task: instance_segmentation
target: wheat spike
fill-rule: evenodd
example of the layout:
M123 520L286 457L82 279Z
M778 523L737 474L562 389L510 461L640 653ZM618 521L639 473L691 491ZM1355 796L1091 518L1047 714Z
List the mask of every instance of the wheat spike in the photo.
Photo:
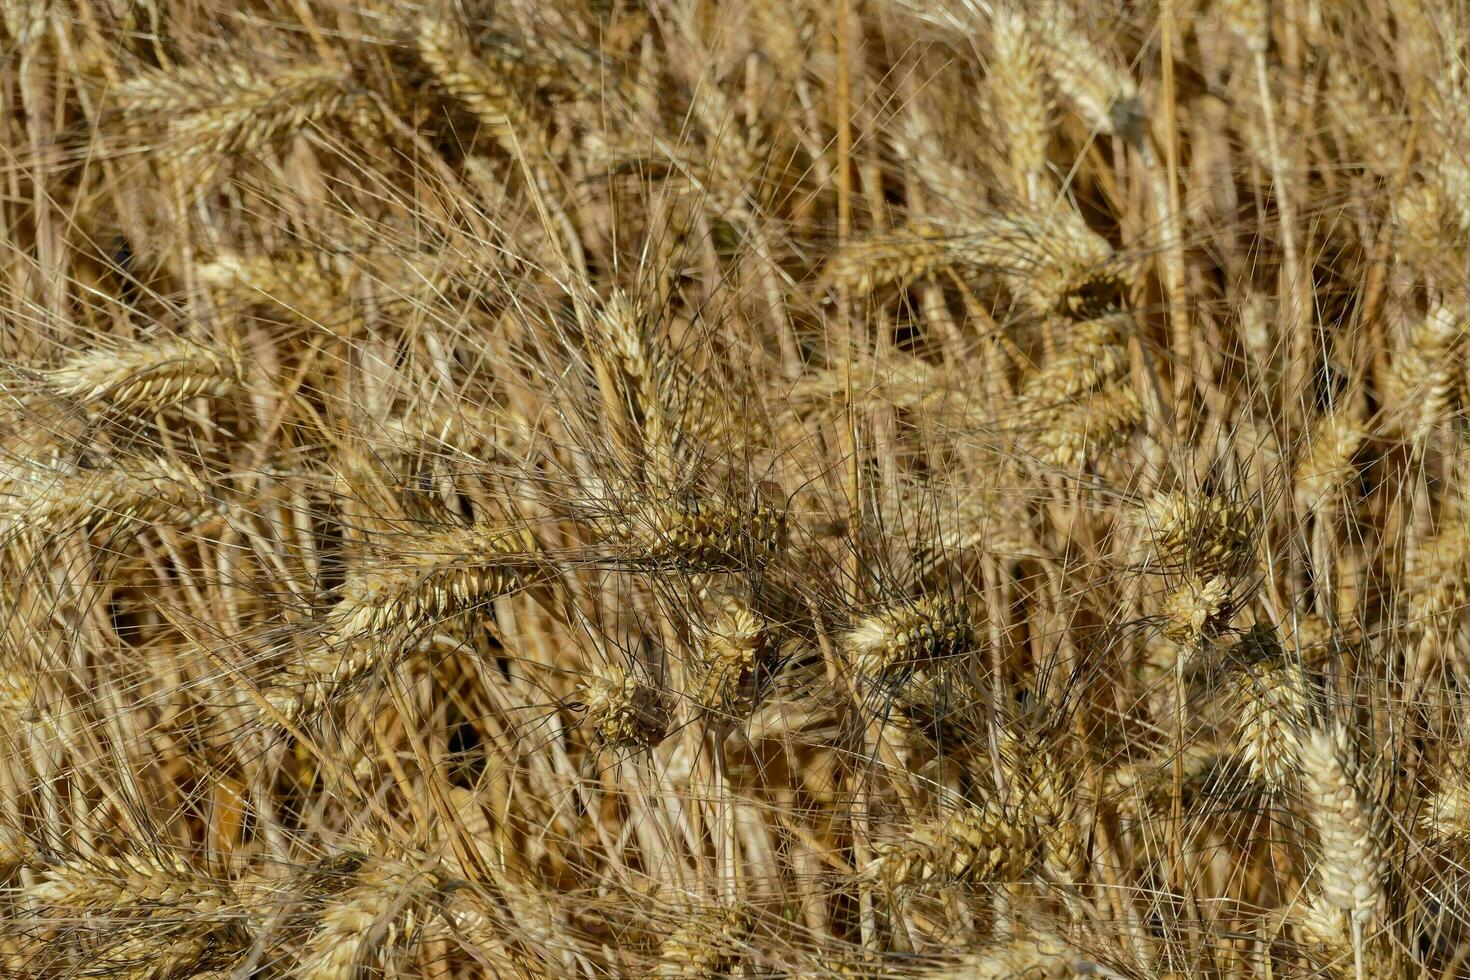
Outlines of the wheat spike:
M145 342L133 348L119 351L97 350L74 356L61 365L44 373L48 384L59 395L85 402L104 402L114 411L142 410L155 411L200 395L225 394L239 378L239 355L234 351L209 347L179 337L153 342Z
M968 611L964 605L944 596L926 596L885 606L860 618L843 637L843 645L851 658L854 669L861 678L877 679L904 674L927 661L962 654L974 641L974 630Z
M1030 442L1030 447L1040 462L1071 473L1096 463L1124 443L1144 419L1144 409L1136 391L1130 385L1113 385L1097 394L1084 397L1078 403L1042 415L1038 421L1039 431Z
M375 973L384 952L410 945L423 923L427 902L438 886L435 872L394 859L370 858L355 873L353 883L330 899L303 948L296 976L309 980L348 980Z
M1021 737L1008 733L1001 739L1001 759L1005 767L1008 786L1019 810L1032 820L1042 851L1043 864L1048 874L1059 883L1081 883L1085 876L1086 854L1075 802L1078 787L1075 774L1045 742L1033 737Z
M904 284L939 271L952 268L961 273L994 272L1006 282L1017 299L1037 314L1092 318L1111 302L1118 289L1118 271L1112 267L1113 253L1106 241L1086 227L1079 216L1067 209L1051 213L999 215L979 220L951 233L929 225L858 239L834 251L823 272L823 284L833 288L846 287L857 295L866 295L890 283Z
M1066 344L1052 356L1042 368L1029 374L1022 380L1019 395L1023 405L1033 408L1053 406L1107 386L1127 376L1129 362L1125 339L1128 331L1129 316L1123 313L1064 325Z
M904 284L955 265L960 261L959 238L935 226L922 225L897 233L873 236L841 248L830 257L822 273L823 283L832 288L847 288L857 295L866 295L890 283Z
M610 374L621 378L627 389L627 402L640 438L640 458L654 480L661 484L671 483L674 476L675 439L677 431L661 381L664 367L654 355L645 339L640 310L622 290L613 293L599 311L594 321L596 342L592 351L594 356L607 361Z
M1419 817L1420 826L1429 833L1442 839L1456 839L1470 837L1470 786L1458 775L1451 776L1447 777L1425 803Z
M293 722L317 709L345 685L370 673L395 647L383 638L340 643L315 643L299 656L295 656L263 686L262 695L269 705L289 721Z
M31 884L23 889L24 899L33 905L45 908L60 918L69 912L117 912L130 907L186 905L191 911L202 913L218 909L228 901L228 893L216 884L204 878L187 863L171 855L124 854L117 856L98 856L82 861L50 866Z
M510 78L477 57L464 30L445 9L429 11L420 22L416 38L419 54L445 92L462 102L474 115L492 138L513 158L539 162L547 156L548 148L543 126L535 119Z
M1404 574L1399 591L1406 600L1409 614L1408 625L1417 630L1430 630L1443 619L1455 620L1470 601L1470 527L1461 514L1456 513L1447 518L1438 533L1421 540L1406 554Z
M1465 331L1463 320L1457 312L1442 304L1433 309L1409 331L1404 343L1395 350L1388 381L1393 401L1393 421L1407 440L1418 444L1446 417L1454 390L1456 378L1452 363L1455 350Z
M1408 260L1416 267L1431 268L1443 260L1442 241L1442 230L1450 219L1446 188L1438 180L1421 183L1407 182L1398 189L1390 204L1396 243Z
M586 708L588 721L603 742L615 747L648 748L661 742L668 734L673 718L675 700L670 693L655 685L639 678L633 671L623 671L610 678L596 678L582 690L582 701Z
M1321 856L1316 870L1322 898L1332 906L1349 913L1358 924L1366 921L1382 901L1384 861L1373 804L1364 791L1345 727L1311 731L1301 740L1298 756L1302 784L1321 843Z
M1155 758L1123 764L1109 771L1103 780L1102 795L1115 806L1120 816L1130 820L1142 819L1148 815L1161 797L1167 794L1174 780L1176 759L1172 752ZM1231 751L1217 744L1195 741L1184 744L1181 755L1183 780L1186 786L1197 786L1230 770L1237 758Z
M1020 936L1007 945L996 947L966 956L957 966L923 974L924 980L1069 980L1095 972L1092 963L1073 947L1057 937L1041 933Z
M730 976L738 965L742 953L743 937L748 927L747 916L738 908L728 910L714 908L697 911L680 923L661 945L655 975L662 978L686 978L692 980Z
M987 94L989 103L1002 125L1005 150L1004 164L999 171L1017 200L1033 207L1043 205L1050 105L1045 87L1042 59L1023 15L1008 6L996 6L990 21L991 58L987 73Z
M904 839L881 842L873 847L877 856L872 870L892 887L931 881L1014 881L1029 861L1035 836L1029 825L1014 813L992 802L976 804L966 802L941 819L918 823Z
M1298 505L1304 511L1329 501L1347 485L1353 474L1352 457L1366 436L1365 430L1357 424L1348 412L1341 410L1323 418L1314 431L1307 453L1298 465L1295 473L1294 492Z
M341 599L326 618L334 642L416 628L471 609L540 581L548 573L534 538L527 530L500 527L470 526L449 531L402 537L386 547L379 546L373 559L351 569L341 590Z
M602 365L638 437L638 460L648 480L657 488L669 488L681 483L690 445L717 442L726 430L728 394L719 390L724 379L697 374L678 353L649 336L648 321L642 307L621 290L615 290L599 310L592 323L590 354Z
M770 651L771 639L768 622L745 601L731 598L726 600L719 614L701 630L694 653L694 673L696 680L696 701L707 709L728 716L744 715L754 708L757 696L758 672Z
M703 168L708 176L707 189L710 193L710 202L718 212L734 212L745 216L748 211L747 196L760 169L757 152L750 137L743 131L738 117L732 110L724 93L712 78L706 78L698 87L693 110L707 133L707 162Z
M1059 93L1092 130L1105 134L1133 135L1141 114L1137 84L1121 63L1110 56L1106 47L1092 42L1083 30L1070 4L1052 0L1027 8L1028 21L1035 31L1047 69Z
M257 62L240 62L148 73L124 82L114 89L111 96L130 116L158 118L174 140L178 172L198 186L205 184L221 162L237 154L254 152L271 140L342 113L357 102L351 74L333 65L293 64L262 72Z
M1163 628L1166 636L1181 643L1197 644L1203 639L1217 634L1227 626L1230 618L1230 584L1224 576L1215 576L1205 579L1198 576L1189 576L1186 580L1168 594L1165 598L1162 611L1165 619Z
M205 485L198 475L168 461L144 461L123 469L111 469L58 471L36 468L14 474L5 489L9 496L0 503L0 528L11 532L25 530L54 535L81 530L95 533L129 523L189 524L206 518L216 512Z
M966 193L976 179L974 172L949 154L936 151L943 141L942 133L920 103L915 101L897 121L898 129L893 150L905 163L914 180L923 188L926 200L938 205L951 206L964 201Z
M1248 553L1254 534L1254 524L1249 511L1243 504L1220 497L1198 496L1175 492L1158 493L1144 505L1143 513L1154 550L1163 559L1203 571L1226 568L1238 562Z
M1248 668L1235 678L1235 690L1239 708L1238 737L1241 754L1254 774L1269 790L1278 791L1284 788L1297 768L1300 734L1311 721L1311 704L1305 675L1299 666L1289 661L1279 661Z
M239 293L242 298L254 301L267 300L305 322L350 336L357 324L343 283L326 271L317 257L303 252L279 255L249 254L221 251L209 262L196 266L195 275L200 282L220 289Z
M1143 406L1135 390L1127 384L1116 384L1098 393L1083 396L1073 403L1040 411L1026 421L1036 429L1024 442L1038 462L1062 471L1073 472L1094 464L1125 443L1143 421Z
M1351 953L1351 941L1349 931L1345 929L1344 914L1341 910L1323 900L1321 896L1314 896L1308 901L1298 902L1293 911L1292 920L1301 938L1309 942L1338 953Z
M761 564L780 551L786 536L786 514L758 501L748 504L662 493L638 496L604 524L611 538L625 549L617 558L638 565L659 568L681 568L696 571L730 571Z
M470 527L394 541L392 548L379 548L374 558L351 569L340 591L340 600L326 616L326 638L312 640L304 654L292 658L262 692L268 703L291 721L326 702L336 689L368 673L412 633L541 581L548 568L538 560L535 541L527 531L494 527Z
M1086 225L1079 214L1070 207L1059 207L1052 211L1014 216L996 222L988 239L973 241L968 252L969 265L996 265L1015 296L1035 313L1042 315L1059 314L1078 319L1100 318L1114 304L1121 289L1121 270L1108 243Z

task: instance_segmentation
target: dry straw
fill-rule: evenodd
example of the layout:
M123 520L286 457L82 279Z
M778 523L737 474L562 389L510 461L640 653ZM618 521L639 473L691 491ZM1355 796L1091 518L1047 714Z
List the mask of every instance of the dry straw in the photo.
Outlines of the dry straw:
M0 148L0 975L19 977L612 978L658 976L1196 977L1461 976L1470 929L1460 880L1470 828L1462 747L1470 575L1465 270L1470 267L1470 16L1460 3L784 0L254 2L0 2Z

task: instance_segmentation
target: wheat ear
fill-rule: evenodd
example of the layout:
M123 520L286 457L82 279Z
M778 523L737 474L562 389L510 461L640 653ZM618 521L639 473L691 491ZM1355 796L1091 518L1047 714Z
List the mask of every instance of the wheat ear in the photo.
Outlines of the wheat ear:
M428 12L420 22L416 39L419 54L445 92L462 102L485 128L486 132L514 159L524 159L537 166L547 155L547 144L543 126L533 116L510 78L476 56L466 32L443 7Z
M0 501L0 530L36 532L57 535L79 530L98 532L129 523L191 524L217 512L204 483L196 473L166 461L145 461L130 468L62 471L33 469L16 477L4 488L11 495Z
M437 878L433 872L392 859L370 858L355 874L352 884L329 900L303 950L297 975L305 980L349 980L374 973L384 952L410 944L422 924L427 904L437 887Z
M1321 843L1321 857L1316 869L1322 898L1331 905L1350 914L1356 929L1364 925L1384 899L1384 861L1375 806L1365 791L1345 727L1338 726L1311 731L1301 741L1298 757L1305 797Z
M100 350L77 355L44 374L48 384L57 394L85 402L104 402L114 411L156 411L200 395L216 395L226 393L238 379L238 355L229 350L210 347L180 338L143 343L120 351Z
M876 857L871 869L892 887L930 881L1015 881L1029 861L1035 842L1034 831L1012 811L992 801L976 804L966 801L941 818L917 823L904 839L876 843L874 850Z
M615 671L611 678L595 678L584 687L581 694L588 721L602 743L621 748L648 748L661 742L669 732L676 703L672 694L659 686L641 678L633 671Z
M177 172L196 186L204 185L222 161L239 154L253 152L280 135L300 130L342 112L354 103L356 95L351 74L336 66L319 64L292 64L262 72L257 63L243 61L148 73L123 82L112 91L114 99L128 115L159 119L175 142Z
M910 671L926 661L959 654L974 642L974 630L967 608L946 596L926 596L884 606L860 618L844 636L842 642L859 677L876 680Z
M1238 741L1242 755L1254 775L1270 790L1278 791L1284 788L1297 767L1301 732L1311 723L1311 707L1305 674L1296 663L1284 660L1247 668L1235 678L1236 702L1238 706Z
M1046 153L1051 108L1045 84L1043 61L1030 28L1019 11L1006 6L997 6L992 13L990 24L991 59L987 71L987 94L989 103L1003 127L1005 148L1004 164L999 170L1017 199L1033 207L1044 204Z
M350 570L341 590L341 599L327 617L332 641L344 641L402 630L413 630L535 584L546 575L549 567L541 558L535 538L526 530L481 526L471 526L448 531L402 538L376 550L371 559Z
M695 980L731 976L738 965L742 954L743 940L749 924L746 914L739 908L726 910L717 907L696 912L678 925L661 944L655 975L661 978L677 978L681 980Z

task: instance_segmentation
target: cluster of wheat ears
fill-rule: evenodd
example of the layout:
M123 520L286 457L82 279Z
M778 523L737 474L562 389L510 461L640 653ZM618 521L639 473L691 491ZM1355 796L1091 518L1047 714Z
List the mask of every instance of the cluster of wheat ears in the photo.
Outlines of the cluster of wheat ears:
M0 976L38 978L688 977L1227 978L1470 976L1470 386L1463 341L1470 318L1470 8L1455 0L1034 0L432 0L4 0L0 43Z

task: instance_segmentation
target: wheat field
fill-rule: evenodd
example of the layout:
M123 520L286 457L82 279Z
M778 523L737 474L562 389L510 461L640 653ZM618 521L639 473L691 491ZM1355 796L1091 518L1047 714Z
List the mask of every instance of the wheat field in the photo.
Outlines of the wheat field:
M0 976L20 978L1110 978L1470 978L1470 370L1470 7L1457 0L565 0L3 0L0 53Z

